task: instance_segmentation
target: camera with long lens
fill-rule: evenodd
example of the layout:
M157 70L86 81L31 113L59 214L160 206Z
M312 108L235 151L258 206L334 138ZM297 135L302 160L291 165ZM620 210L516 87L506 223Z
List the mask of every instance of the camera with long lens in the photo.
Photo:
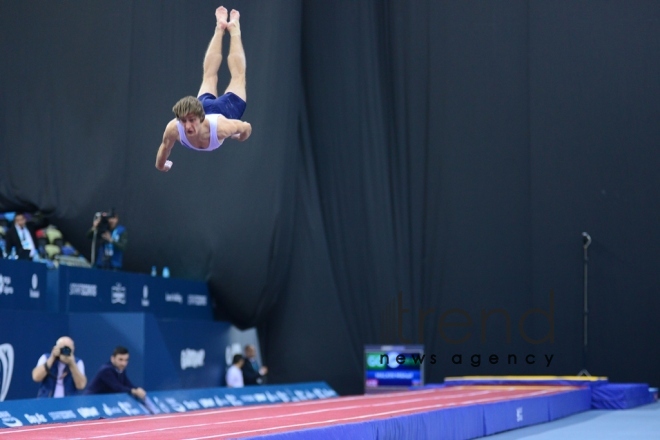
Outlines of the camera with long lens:
M69 356L71 355L72 351L71 347L65 346L60 349L60 355Z
M103 212L98 212L95 214L94 221L99 220L99 223L97 227L97 234L101 235L105 232L109 231L110 230L109 221L108 222L109 217L107 213Z

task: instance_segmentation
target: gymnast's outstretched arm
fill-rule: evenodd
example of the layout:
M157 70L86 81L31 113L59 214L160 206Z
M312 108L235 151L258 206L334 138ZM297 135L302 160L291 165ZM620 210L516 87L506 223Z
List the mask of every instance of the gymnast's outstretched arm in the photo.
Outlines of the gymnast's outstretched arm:
M172 120L167 126L164 133L162 142L158 150L155 167L159 170L165 172L169 171L172 165L171 161L167 160L176 141L177 140L178 132L176 125L176 120Z
M219 115L217 121L217 134L218 140L222 140L228 138L236 139L240 141L245 141L251 135L252 129L251 124L243 121L232 119L228 119L221 115Z

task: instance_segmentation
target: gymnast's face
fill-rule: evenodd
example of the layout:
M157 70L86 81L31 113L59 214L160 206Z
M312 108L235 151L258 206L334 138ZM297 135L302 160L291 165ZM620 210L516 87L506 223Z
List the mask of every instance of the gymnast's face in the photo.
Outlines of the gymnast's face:
M187 136L194 136L199 132L199 128L201 124L200 118L194 114L190 113L191 114L186 115L179 120L183 125Z

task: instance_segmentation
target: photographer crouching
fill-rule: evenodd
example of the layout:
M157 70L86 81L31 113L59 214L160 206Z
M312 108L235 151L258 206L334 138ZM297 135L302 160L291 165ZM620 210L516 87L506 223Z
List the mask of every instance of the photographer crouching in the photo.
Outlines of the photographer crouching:
M97 249L92 253L96 255L94 266L102 269L121 270L123 265L123 256L128 243L128 237L126 228L119 224L119 218L115 210L113 209L108 212L97 212L94 217L92 228L87 232L87 237L93 240L93 247Z

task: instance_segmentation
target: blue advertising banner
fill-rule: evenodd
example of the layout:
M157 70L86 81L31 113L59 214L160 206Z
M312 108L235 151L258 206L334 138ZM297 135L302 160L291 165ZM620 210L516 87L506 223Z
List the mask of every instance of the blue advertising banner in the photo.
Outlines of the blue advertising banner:
M208 289L205 283L178 279L154 277L142 274L108 271L96 269L62 266L57 270L49 272L49 286L55 295L60 295L59 304L61 312L149 312L160 318L169 318L199 320L212 320L213 315L209 299Z
M154 277L143 274L130 274L139 294L132 298L130 309L132 311L150 312L159 318L187 319L196 320L213 320L213 314L206 283L181 279Z
M313 382L284 385L274 385L252 386L241 388L226 388L198 389L154 392L149 394L148 411L155 413L185 412L202 409L243 406L259 404L269 404L295 402L324 399L338 397L337 393L324 382Z
M231 344L229 334L230 324L225 322L216 322L173 320L157 320L147 315L145 330L145 348L146 370L148 374L145 378L145 384L148 388L161 390L187 388L204 388L225 386L224 380L226 368L225 355L225 348Z
M57 281L50 286L56 287L60 297L60 311L65 312L103 312L112 311L125 312L129 311L128 302L129 295L136 296L137 292L132 289L126 275L118 272L105 271L96 269L69 267L64 266L50 273L50 277L56 277Z
M56 303L49 304L47 292L47 267L43 264L30 262L30 261L0 259L0 309L25 310L56 311Z
M57 269L47 269L46 265L29 261L0 259L0 309L11 310L33 310L57 312L143 312L152 313L159 318L202 320L212 321L213 314L207 285L202 282L171 278L154 277L144 274L108 271L91 268L61 266Z
M29 399L0 402L0 428L26 426L49 423L79 421L108 418L165 413L182 413L204 409L318 400L337 397L337 393L324 382L315 382L285 385L253 386L238 389L220 388L150 392L145 402L141 402L125 394L118 394L83 396L75 396L56 399Z

